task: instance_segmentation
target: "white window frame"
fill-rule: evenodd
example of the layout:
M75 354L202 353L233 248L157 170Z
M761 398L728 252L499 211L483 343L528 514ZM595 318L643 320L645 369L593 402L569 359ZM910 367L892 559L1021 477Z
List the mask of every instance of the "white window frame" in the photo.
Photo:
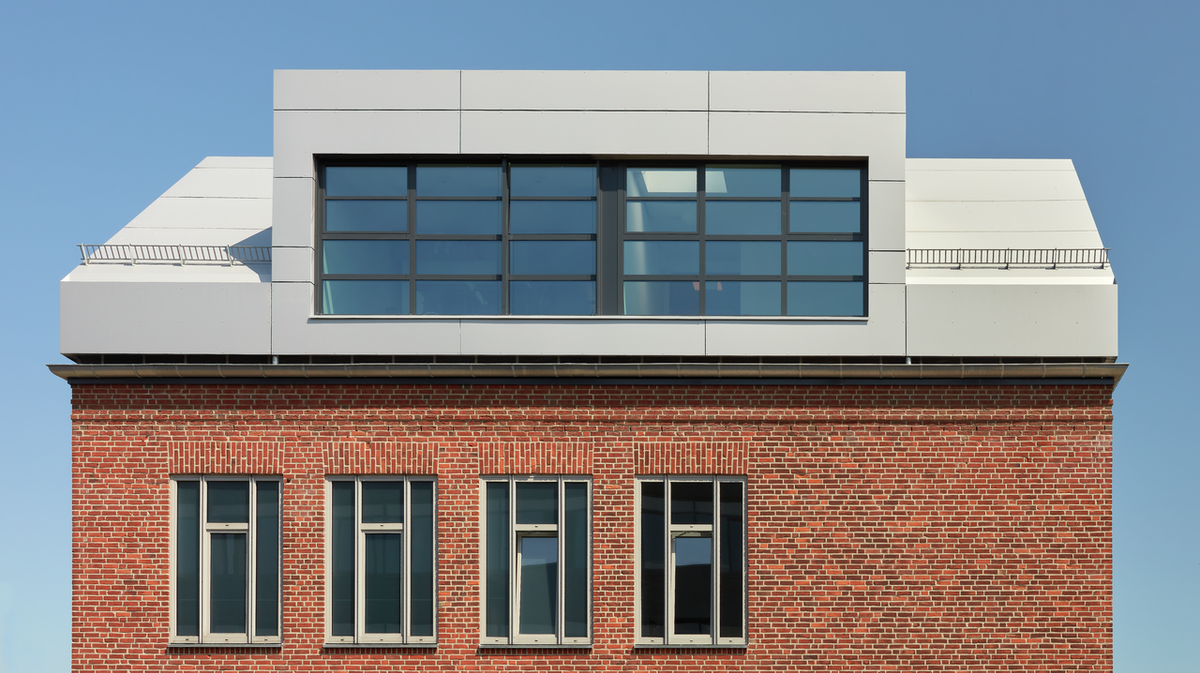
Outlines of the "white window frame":
M438 500L437 479L433 476L373 475L328 475L326 479L325 554L326 579L325 584L325 643L334 645L377 644L433 646L437 644L438 632L438 529L437 506ZM401 632L397 634L370 634L365 632L365 549L367 532L398 532L402 539L401 615ZM330 576L333 550L332 519L332 504L333 484L351 482L355 484L355 636L333 636L332 631L332 580ZM433 634L429 636L412 636L409 603L411 572L411 537L407 531L407 523L412 510L410 484L415 482L430 483L433 489L433 597L434 603ZM403 483L403 523L362 523L362 484L368 482Z
M481 549L480 558L481 585L480 620L481 644L495 645L591 646L593 631L593 582L592 547L593 497L591 476L490 476L482 478L480 492ZM557 601L555 634L519 634L521 565L520 539L527 537L548 537L551 533L557 538ZM564 637L565 612L563 598L565 594L565 535L561 533L565 515L564 487L565 483L584 483L587 489L586 547L587 551L587 635L583 637ZM508 506L509 536L508 624L509 632L507 637L487 637L487 514L486 487L487 483L507 483L509 488ZM516 485L522 483L557 483L557 522L553 524L516 524Z
M282 478L275 476L221 475L183 475L170 477L170 598L169 602L170 642L180 644L277 644L282 642L282 513L283 487ZM209 619L211 606L210 575L211 565L210 538L213 533L245 531L247 538L247 630L245 634L215 634L210 631ZM181 636L177 634L176 605L178 560L177 550L178 486L180 482L199 482L199 515L200 539L198 543L199 565L199 636ZM276 574L276 621L278 636L255 636L254 632L257 620L256 580L257 574L257 483L272 482L278 484L279 528L276 558L280 566ZM208 482L247 482L249 486L249 523L211 523L207 521Z
M746 477L736 476L665 476L642 476L636 479L635 504L635 643L641 645L686 646L745 646L748 642L749 625L748 568L748 494ZM674 634L675 586L675 557L676 540L680 537L709 537L712 541L711 618L712 634ZM742 630L742 636L735 638L720 638L720 528L719 524L720 488L721 483L740 483L742 487ZM645 637L641 634L642 622L642 509L642 487L644 483L664 483L664 622L664 637ZM671 501L671 484L688 482L713 484L713 524L674 524L670 523Z

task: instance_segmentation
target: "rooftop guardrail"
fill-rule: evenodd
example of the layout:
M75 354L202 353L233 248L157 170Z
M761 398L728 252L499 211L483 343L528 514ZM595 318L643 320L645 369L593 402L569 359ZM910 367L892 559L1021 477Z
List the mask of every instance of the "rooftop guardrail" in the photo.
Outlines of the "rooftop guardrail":
M79 244L83 264L104 263L137 263L198 264L263 264L271 262L271 247L265 246L162 245L124 244L107 244L101 245Z
M1000 267L1006 269L1013 267L1040 267L1057 268L1062 266L1107 268L1109 248L1062 249L1058 248L1040 249L974 249L957 248L953 249L907 249L907 268L918 267Z

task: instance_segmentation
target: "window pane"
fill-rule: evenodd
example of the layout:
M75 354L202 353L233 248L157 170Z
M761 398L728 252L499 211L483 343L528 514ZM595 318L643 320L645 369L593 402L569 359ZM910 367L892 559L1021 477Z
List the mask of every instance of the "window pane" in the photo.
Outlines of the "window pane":
M588 234L596 232L596 219L597 205L595 201L510 201L510 233L517 234Z
M864 316L863 303L863 284L859 282L827 282L812 281L808 282L788 282L788 315L803 316Z
M331 167L325 167L325 192L327 196L405 196L407 192L407 167Z
M699 282L687 281L624 281L624 315L699 315Z
M409 302L408 281L398 280L332 280L322 282L322 313L326 315L396 315L409 313Z
M200 483L196 481L177 481L176 560L175 590L176 594L176 634L180 636L199 636L199 593Z
M517 500L516 505L516 524L557 524L558 492L558 483L516 483Z
M468 275L499 275L501 266L500 261L501 245L498 241L450 240L422 240L417 242L417 273L424 274Z
M403 510L403 482L365 481L362 484L362 523L401 523Z
M699 241L624 241L624 273L628 275L695 275L699 273Z
M789 226L791 232L842 233L857 233L861 230L860 219L860 201L792 201L790 205Z
M596 170L594 166L521 166L515 165L510 167L510 195L514 197L568 197L575 196L590 197L596 195Z
M407 527L410 537L410 636L434 636L434 493L433 482L410 482L411 515Z
M249 523L249 483L245 481L209 481L207 485L207 522L212 523Z
M664 551L665 529L664 502L664 484L660 482L645 482L641 484L640 574L640 593L641 637L660 638L665 635L665 576Z
M364 591L365 633L380 634L400 633L401 550L401 534L369 534L365 536L364 563Z
M473 235L497 235L501 233L501 219L502 203L498 201L418 201L416 208L416 231L421 234Z
M510 300L509 313L516 315L594 315L596 311L595 300L595 281L510 281Z
M712 235L779 235L782 230L781 204L777 202L752 201L748 202L726 201L710 201L705 204L706 217L705 222L705 231Z
M510 249L510 273L518 275L579 275L595 273L596 251L594 241L512 241Z
M693 168L628 168L626 175L626 191L628 197L649 196L695 196L697 192L697 170Z
M712 540L708 537L676 537L674 543L674 634L711 634L712 580Z
M587 483L568 482L564 484L564 594L563 598L564 616L564 637L586 637L588 633L588 521Z
M715 196L760 197L780 197L782 190L782 174L779 167L707 167L706 172L705 189L706 195Z
M500 281L417 281L417 314L426 315L494 315L500 313Z
M744 531L742 493L742 483L724 482L719 484L720 494L720 527L719 616L719 638L739 638L743 636L742 623L744 605L743 586L743 563Z
M713 484L709 482L672 482L671 487L671 524L713 524Z
M860 173L858 169L791 169L790 180L790 196L795 197L860 197Z
M501 170L499 166L446 166L425 165L417 167L417 195L422 196L497 197L501 196Z
M782 250L778 241L707 241L706 246L706 275L778 275L780 271Z
M509 625L509 503L508 483L488 482L486 486L486 512L487 516L486 561L487 582L486 591L486 636L491 637L507 637Z
M279 544L279 481L261 481L256 483L256 538L255 609L256 615L255 636L278 636Z
M356 530L353 482L333 482L331 500L330 560L331 632L332 636L353 636L355 615L355 540Z
M706 315L757 316L780 315L782 308L782 283L775 281L706 281Z
M679 201L634 202L627 202L626 232L648 232L652 233L675 232L695 232L697 228L697 207L694 201Z
M407 274L409 267L409 241L385 240L324 240L322 244L322 271L327 274L364 274L397 275Z
M788 241L788 275L853 276L863 275L863 243L859 241Z
M556 537L521 537L521 561L519 633L524 634L555 634L558 541Z
M246 633L247 594L247 554L246 535L242 533L211 533L210 541L210 633Z
M366 201L344 200L326 200L325 230L332 232L402 232L406 230L407 214L407 202L399 200L374 200Z

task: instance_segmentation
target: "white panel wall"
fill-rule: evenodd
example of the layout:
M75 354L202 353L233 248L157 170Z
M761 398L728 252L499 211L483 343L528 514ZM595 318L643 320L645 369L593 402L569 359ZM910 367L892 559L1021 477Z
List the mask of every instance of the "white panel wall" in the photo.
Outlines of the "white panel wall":
M705 325L699 320L634 320L563 320L461 321L461 351L466 354L527 355L705 355Z
M707 115L702 112L499 112L463 111L462 116L462 153L469 154L507 153L536 154L703 155L707 153Z
M464 110L504 110L671 111L706 111L708 107L708 73L699 71L462 71L462 106Z
M853 112L888 112L904 114L906 107L905 72L737 72L715 71L710 73L710 109L717 111Z
M1117 355L1117 333L1116 329L1117 285L1023 285L908 285L908 351L913 356L1013 356L1046 357L1113 356Z

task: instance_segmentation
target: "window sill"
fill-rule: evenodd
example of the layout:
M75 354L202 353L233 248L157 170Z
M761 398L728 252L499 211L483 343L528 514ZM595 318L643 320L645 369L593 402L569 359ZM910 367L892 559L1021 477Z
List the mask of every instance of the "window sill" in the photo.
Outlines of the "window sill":
M323 649L328 650L365 649L419 649L436 650L438 645L434 643L358 643L326 642L322 644Z
M308 319L319 321L337 320L366 321L430 320L435 321L498 321L509 320L513 321L564 322L599 321L656 321L679 322L773 322L864 323L868 321L869 316L669 316L649 315L645 316L629 315L487 315L390 315L310 314Z
M480 643L478 648L482 650L504 650L527 649L582 650L589 650L594 646L590 643L584 644L568 644L546 643L541 644L525 643Z
M260 649L264 648L271 649L281 649L283 642L259 643L209 643L201 642L197 643L191 642L170 642L167 646L167 650L184 649Z
M669 650L688 649L725 650L745 650L749 647L749 643L733 644L705 644L685 643L673 644L651 643L636 643L632 648L636 650L671 649Z

